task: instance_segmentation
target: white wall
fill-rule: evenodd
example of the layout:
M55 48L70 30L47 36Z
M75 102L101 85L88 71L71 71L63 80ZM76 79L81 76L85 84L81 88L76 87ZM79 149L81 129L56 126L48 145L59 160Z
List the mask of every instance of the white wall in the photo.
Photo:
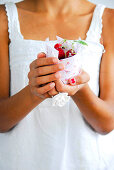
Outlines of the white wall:
M114 8L114 0L88 0L90 1L97 4L98 3L103 4L110 8Z

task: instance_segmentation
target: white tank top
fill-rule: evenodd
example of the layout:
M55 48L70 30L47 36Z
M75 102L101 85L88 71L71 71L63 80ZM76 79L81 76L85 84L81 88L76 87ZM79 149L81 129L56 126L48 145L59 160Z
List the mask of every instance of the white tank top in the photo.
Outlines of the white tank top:
M109 149L112 150L112 145L107 149L108 151L106 152L104 139L109 139L109 134L103 137L93 130L84 119L82 114L71 98L69 103L61 108L56 106L53 108L51 99L47 99L35 108L22 120L10 131L6 133L0 134L0 170L105 170L111 162L112 155L107 157ZM45 41L35 40L28 40L24 39L20 31L20 26L18 18L17 6L13 3L7 3L5 5L8 18L9 36L11 42L9 46L9 53L10 75L10 95L12 96L28 85L28 80L29 64L37 58L37 54L41 52L45 52ZM94 12L91 24L86 39L88 43L88 48L82 52L84 53L80 57L83 67L83 69L89 73L90 77L89 85L92 91L98 96L99 94L99 77L100 65L102 54L104 50L104 46L100 44L100 40L102 31L102 15L105 7L101 5L97 5ZM50 41L49 43L53 46L56 41ZM111 167L107 170L114 170L114 165L113 168Z

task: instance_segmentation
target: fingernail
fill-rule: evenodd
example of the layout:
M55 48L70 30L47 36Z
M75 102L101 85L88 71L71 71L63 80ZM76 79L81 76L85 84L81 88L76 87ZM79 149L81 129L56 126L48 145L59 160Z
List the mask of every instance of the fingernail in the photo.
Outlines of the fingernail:
M56 78L60 78L60 73L58 71L55 75Z
M51 83L50 86L50 87L54 87L55 85L55 83Z
M63 64L59 64L59 69L64 69L64 65Z
M47 55L43 52L42 52L38 54L37 57L37 58L41 57L41 55L45 56L44 55L46 56Z
M80 81L80 80L77 76L76 81L78 84Z
M46 55L44 52L41 52L41 54Z
M70 80L71 84L75 85L76 83L76 79L75 78L71 78Z
M55 63L55 64L59 62L59 61L56 57L54 58L53 59L53 63Z

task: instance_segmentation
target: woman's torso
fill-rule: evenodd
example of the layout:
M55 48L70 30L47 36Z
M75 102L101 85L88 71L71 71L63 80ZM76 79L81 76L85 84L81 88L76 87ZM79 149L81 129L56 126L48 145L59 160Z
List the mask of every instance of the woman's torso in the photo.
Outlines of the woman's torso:
M39 169L40 170L75 170L100 170L98 169L104 170L103 167L105 165L102 159L101 151L99 148L99 141L98 139L99 135L94 131L90 127L84 119L81 113L78 108L71 99L68 104L61 108L57 107L52 107L51 99L47 99L34 109L21 121L10 131L4 134L0 134L0 165L3 170L31 170L31 169L35 170ZM11 90L10 95L12 96L18 92L28 84L28 80L27 75L29 71L29 64L34 60L35 60L38 53L44 51L45 53L45 41L41 41L31 40L24 39L20 31L20 26L18 18L16 6L12 3L7 3L6 7L9 23L9 37L11 41L9 48L10 55L9 62L10 66L11 78L10 84ZM102 27L102 15L104 10L104 6L98 5L95 10L89 31L88 31L86 39L88 43L88 47L80 54L80 60L82 63L83 67L90 75L90 80L89 84L92 91L98 96L99 94L99 79L100 63L102 55L104 49L100 42L101 33ZM50 44L53 45L57 41L51 41Z

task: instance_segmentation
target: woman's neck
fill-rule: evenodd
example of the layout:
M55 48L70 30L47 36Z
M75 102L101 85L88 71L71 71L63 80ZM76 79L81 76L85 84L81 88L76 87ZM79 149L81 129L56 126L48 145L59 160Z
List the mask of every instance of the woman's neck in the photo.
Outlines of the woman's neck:
M51 15L55 15L67 13L72 9L74 8L71 8L75 6L79 6L79 4L84 0L35 0L34 2L38 5L36 6L38 11L41 10L44 12L47 12Z
M30 11L37 12L45 13L50 16L54 18L56 18L58 16L63 16L67 14L71 15L75 13L75 14L80 15L86 14L86 12L88 12L89 7L90 9L90 13L91 11L91 7L94 5L86 0L24 0L24 2L21 2L19 6L20 7L21 7Z

